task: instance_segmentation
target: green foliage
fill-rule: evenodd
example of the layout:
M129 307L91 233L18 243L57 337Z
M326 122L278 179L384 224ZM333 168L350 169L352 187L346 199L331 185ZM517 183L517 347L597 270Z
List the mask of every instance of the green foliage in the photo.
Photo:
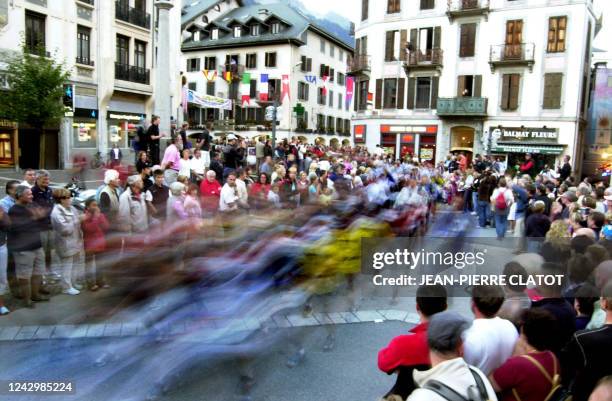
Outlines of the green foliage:
M0 116L19 123L24 123L38 128L55 123L64 115L64 107L62 103L63 85L68 80L70 73L65 69L63 64L57 64L51 57L45 57L44 49L39 50L32 54L30 50L24 47L23 52L8 61L7 78L10 90L0 96Z

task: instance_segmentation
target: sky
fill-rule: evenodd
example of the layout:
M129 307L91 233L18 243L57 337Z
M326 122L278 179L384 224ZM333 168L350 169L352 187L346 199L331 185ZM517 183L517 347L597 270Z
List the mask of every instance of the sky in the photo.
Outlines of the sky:
M612 36L612 1L608 0L596 0L594 6L598 17L600 12L603 12L603 24L602 29L598 34L593 43L593 46L599 49L606 50L608 55L596 54L595 57L600 59L604 59L609 62L608 66L610 67L612 60L612 41L609 40Z
M324 15L329 12L335 12L338 14L342 15L351 21L356 23L359 21L361 9L359 5L361 1L357 0L301 0L302 3L305 4L308 9L317 14Z

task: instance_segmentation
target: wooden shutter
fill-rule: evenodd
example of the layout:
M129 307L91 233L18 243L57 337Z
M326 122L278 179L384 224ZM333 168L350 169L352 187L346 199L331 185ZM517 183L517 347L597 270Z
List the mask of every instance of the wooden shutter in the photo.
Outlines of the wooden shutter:
M401 78L398 80L397 95L397 109L402 109L404 108L405 88L405 78Z
M440 26L436 26L434 29L433 44L433 48L435 49L439 49L441 44L441 28Z
M368 6L369 0L362 0L361 21L368 19Z
M369 37L365 36L361 38L361 47L360 54L365 55L369 54L368 53L368 45L367 47L368 42L368 38Z
M461 24L460 41L460 57L473 57L475 48L475 32L476 24Z
M407 100L406 104L408 109L414 109L415 105L415 100L416 82L416 78L409 78L408 81Z
M509 95L508 104L510 110L517 110L519 103L519 96L520 78L520 74L510 74L510 80Z
M410 32L410 38L409 42L410 48L412 51L416 51L418 48L418 42L417 44L418 36L418 30L416 29L411 29Z
M354 55L356 59L359 56L361 47L361 38L357 38L356 40L355 53Z
M431 91L430 108L433 109L437 109L438 90L439 86L439 77L435 76L431 78L432 82L431 87Z
M407 36L407 30L401 30L400 33L400 57L399 57L401 61L405 61L406 60L406 56Z
M465 88L465 85L466 77L462 75L463 76L458 76L457 93L457 97L461 97L463 96L463 92Z
M509 96L510 78L510 74L504 74L502 80L502 87L501 104L500 106L502 110L508 110L509 108Z
M385 48L385 61L391 61L393 60L394 40L394 35L395 31L387 31L386 33Z
M544 85L544 90L543 109L556 109L560 108L561 94L561 87L563 74L559 73L549 73L545 74Z
M320 66L320 77L322 78L325 74L325 66L326 65L322 64Z
M481 97L482 89L482 75L474 75L474 81L473 86L474 84L473 92L473 96L476 97Z
M257 80L252 79L251 81L250 79L250 95L251 99L256 99L257 95Z
M376 82L376 87L375 104L375 108L377 109L381 109L382 107L382 98L383 84L383 80L381 79L377 79Z

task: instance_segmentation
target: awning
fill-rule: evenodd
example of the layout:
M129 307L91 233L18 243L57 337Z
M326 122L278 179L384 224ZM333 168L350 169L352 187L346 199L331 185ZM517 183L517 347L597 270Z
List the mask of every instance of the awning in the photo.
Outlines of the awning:
M559 155L563 153L564 147L559 145L555 146L539 145L518 145L502 144L498 144L498 146L491 149L492 152L497 153L523 153L542 154L546 154Z

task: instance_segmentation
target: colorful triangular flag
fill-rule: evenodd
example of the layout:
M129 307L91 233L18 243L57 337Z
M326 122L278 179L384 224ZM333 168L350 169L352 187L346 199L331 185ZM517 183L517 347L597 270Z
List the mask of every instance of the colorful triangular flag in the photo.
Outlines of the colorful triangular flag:
M218 75L217 70L208 70L206 69L202 71L204 76L208 82L214 82L216 79Z
M312 84L316 84L317 82L317 76L313 75L305 75L305 77L304 77L306 81Z
M329 76L324 76L322 77L323 87L323 95L325 96L327 94L328 88Z
M281 103L284 103L285 99L290 100L290 85L289 76L287 75L282 75L282 83L281 100L280 98Z
M268 101L269 84L268 83L269 78L268 74L261 74L260 77L260 96L259 96L261 101Z

